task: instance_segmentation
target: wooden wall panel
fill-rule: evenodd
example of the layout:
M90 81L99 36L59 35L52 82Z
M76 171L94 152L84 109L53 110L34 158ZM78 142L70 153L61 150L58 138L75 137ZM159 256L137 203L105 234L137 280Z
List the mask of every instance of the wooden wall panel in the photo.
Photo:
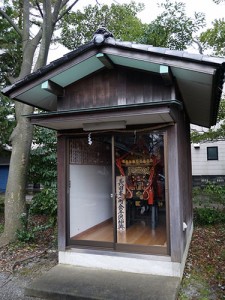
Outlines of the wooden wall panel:
M168 171L170 207L170 225L171 247L171 255L172 261L180 262L182 258L185 248L188 236L189 236L193 219L192 206L192 199L191 194L192 188L191 165L190 129L189 123L184 110L180 111L177 110L173 112L176 117L176 124L168 130ZM188 226L187 230L183 232L183 222L185 222Z
M180 161L180 167L179 172L181 180L181 210L182 221L186 223L188 226L187 230L183 232L183 247L185 248L188 235L190 231L193 220L193 216L192 193L192 175L191 156L191 152L190 129L190 125L189 120L184 113L180 113L179 116L180 123L179 130L178 141Z
M57 168L58 198L58 250L64 251L66 248L66 231L67 217L66 213L67 205L66 200L67 202L67 166L66 168L67 162L67 157L66 152L67 154L66 145L66 139L63 135L58 137L57 148Z
M58 104L58 110L66 110L86 108L107 107L121 105L127 105L141 103L147 103L155 101L171 100L171 86L166 86L160 75L155 73L150 73L138 71L131 69L120 68L111 70L105 69L68 86L65 91L65 97Z
M185 129L186 135L186 139L187 143L186 144L185 152L187 159L183 161L186 165L186 169L187 171L184 178L184 183L186 187L186 189L184 193L184 197L185 199L183 203L183 218L186 223L187 223L188 227L186 233L190 233L189 232L191 228L191 225L193 221L193 212L192 191L192 173L191 152L191 145L190 130L190 126L189 121L186 125ZM184 246L186 246L186 240L184 240Z
M169 201L169 206L170 228L170 232L171 260L174 262L181 262L182 257L181 242L182 229L181 212L181 203L180 188L179 165L178 142L177 143L178 129L178 124L176 123L175 125L170 127L167 132L168 136L167 141L168 139L168 148L167 146L168 152L168 179Z

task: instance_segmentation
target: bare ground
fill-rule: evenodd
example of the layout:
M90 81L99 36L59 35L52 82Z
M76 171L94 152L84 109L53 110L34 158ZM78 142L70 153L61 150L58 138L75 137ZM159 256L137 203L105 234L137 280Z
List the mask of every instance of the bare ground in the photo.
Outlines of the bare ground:
M180 290L179 300L218 300L225 299L225 228L224 224L216 224L218 225L203 226L199 226L194 229L194 231L184 273Z
M35 298L24 296L24 288L31 282L49 270L57 264L56 234L56 228L47 228L36 233L34 241L29 243L16 242L0 248L0 298L3 300L31 300ZM33 216L31 223L32 226L41 226L47 223L47 216ZM3 215L0 218L0 224L3 224Z

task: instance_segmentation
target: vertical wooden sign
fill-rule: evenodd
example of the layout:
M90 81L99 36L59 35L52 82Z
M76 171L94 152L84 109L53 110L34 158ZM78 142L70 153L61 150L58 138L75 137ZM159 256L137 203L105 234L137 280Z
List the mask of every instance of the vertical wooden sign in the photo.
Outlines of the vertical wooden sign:
M116 191L117 209L117 230L121 231L125 231L126 229L126 200L125 196L126 190L126 177L124 176L116 176Z

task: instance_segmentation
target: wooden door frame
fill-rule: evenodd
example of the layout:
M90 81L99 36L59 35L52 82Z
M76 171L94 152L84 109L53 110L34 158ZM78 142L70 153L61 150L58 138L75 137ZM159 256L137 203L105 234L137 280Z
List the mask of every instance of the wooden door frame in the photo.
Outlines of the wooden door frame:
M120 252L135 253L142 253L151 255L155 254L162 255L170 255L170 237L169 214L169 204L168 181L168 155L167 134L167 130L165 129L161 132L163 133L164 151L165 179L165 192L166 214L166 227L167 245L166 247L150 246L126 244L118 244L117 239L116 202L115 179L115 146L114 137L115 133L109 133L112 143L111 147L112 153L112 187L113 217L113 233L114 241L109 243L110 242L86 241L77 241L71 240L69 232L70 223L69 212L69 205L70 200L69 185L70 176L69 171L69 140L74 137L78 138L82 135L65 135L64 138L66 141L66 170L67 168L66 175L67 173L66 188L67 192L66 199L66 240L65 247L74 247L90 249L97 249L115 251L116 253ZM84 133L84 135L88 136L88 133ZM123 134L127 134L124 130ZM62 156L62 149L60 152ZM59 177L62 179L62 176ZM65 163L65 156L64 161ZM62 240L61 238L58 239ZM98 133L101 134L101 132Z

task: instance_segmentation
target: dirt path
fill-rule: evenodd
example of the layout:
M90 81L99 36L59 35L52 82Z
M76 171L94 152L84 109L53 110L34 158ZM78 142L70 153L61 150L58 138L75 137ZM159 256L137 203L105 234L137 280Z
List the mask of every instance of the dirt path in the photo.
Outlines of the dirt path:
M13 272L5 271L0 272L0 295L1 300L35 300L33 299L39 300L39 298L36 298L24 296L24 288L31 283L34 279L39 277L50 269L57 264L57 251L50 252L41 257L35 257L22 262L22 263L17 265L17 266Z
M13 275L9 273L2 272L1 274L0 272L0 289L1 299L4 300L33 300L35 299L32 297L28 297L24 296L24 288L32 281L29 277L25 277L14 275ZM37 300L39 300L39 298L34 298Z

